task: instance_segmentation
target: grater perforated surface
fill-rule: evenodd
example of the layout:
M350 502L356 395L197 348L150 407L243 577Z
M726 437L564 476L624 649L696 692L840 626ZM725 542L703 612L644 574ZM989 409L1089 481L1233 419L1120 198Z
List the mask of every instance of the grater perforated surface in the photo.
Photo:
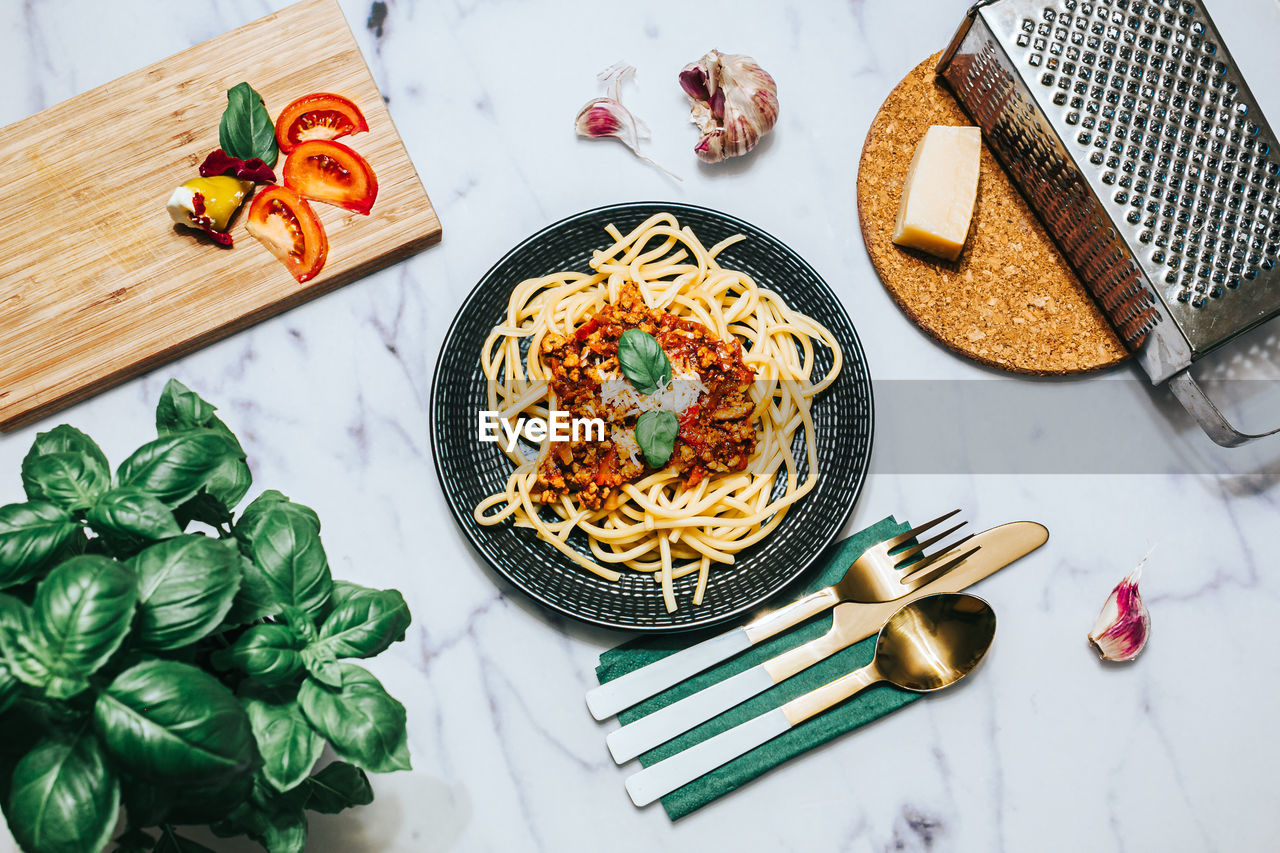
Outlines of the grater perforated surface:
M1166 379L1206 352L1280 311L1280 210L1277 206L1280 167L1273 135L1201 3L1178 0L993 0L977 5L938 68L1060 244L1117 329L1155 381Z

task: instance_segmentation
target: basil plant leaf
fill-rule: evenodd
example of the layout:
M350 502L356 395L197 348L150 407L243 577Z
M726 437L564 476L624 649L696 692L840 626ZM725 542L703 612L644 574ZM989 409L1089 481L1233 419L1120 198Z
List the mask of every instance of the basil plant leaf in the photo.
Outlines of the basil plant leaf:
M294 789L305 780L320 757L324 747L324 740L309 724L295 701L272 703L259 698L241 697L241 702L247 713L263 763L262 772L275 791L284 792Z
M66 548L81 529L68 511L51 503L39 501L0 507L0 589L21 585L39 576L62 557Z
M12 596L0 594L0 666L8 676L16 681L41 690L46 689L52 674L41 653L34 626L34 617L30 608L23 602ZM9 693L9 702L16 698L13 691ZM15 692L16 684L9 688Z
M288 514L306 522L318 534L321 529L321 524L318 516L313 509L302 504L291 501L288 497L276 490L266 490L247 506L234 527L234 535L241 544L242 551L247 557L251 552L250 543L256 538L262 526L269 518L282 514Z
M221 669L237 669L267 685L279 685L295 680L303 672L303 661L300 653L306 644L286 625L268 623L250 627L242 634L231 648L217 653L213 662Z
M669 382L672 374L671 363L655 337L639 329L632 328L624 332L619 340L618 347L618 359L623 374L640 393L653 394Z
M47 501L72 511L81 511L89 508L103 492L110 488L111 475L107 459L97 444L87 435L69 425L61 425L46 433L40 433L21 465L21 475L24 489L29 499Z
M246 568L246 585L257 594L266 593L279 609L288 606L298 607L317 621L329 604L332 586L329 566L319 535L319 523L311 509L286 501L272 500L261 506L258 500L246 510L245 517L236 525L235 535L251 559L252 566Z
M206 495L193 498L183 508L185 516L217 525L230 521L230 510L237 506L247 493L252 483L252 475L243 457L243 450L238 440L224 422L215 415L216 407L176 380L171 378L164 388L156 410L156 426L160 438L193 431L210 430L223 436L241 453L240 458L228 458L210 476L205 485Z
M317 645L330 651L337 658L370 658L389 648L392 643L402 638L411 621L409 609L401 594L395 590L372 590L367 593L351 597L332 611L320 628Z
M268 167L274 167L279 151L273 122L260 95L246 82L241 82L228 91L228 105L222 116L219 127L219 144L228 155L244 160L260 157Z
M51 676L46 689L51 698L66 698L88 687L87 677L97 671L119 647L129 632L138 598L133 575L118 562L102 556L82 555L68 560L56 568L38 585L32 607L33 623L37 633L38 651Z
M635 430L636 440L649 466L656 469L662 468L669 461L674 449L674 444L679 432L679 424L676 415L668 410L644 412L638 419Z
M205 488L228 460L244 460L243 450L216 431L207 429L181 433L157 439L144 445L122 463L117 472L119 485L135 487L154 496L170 507L177 507L194 497L201 489Z
M135 637L140 647L153 650L169 650L194 643L209 635L219 626L230 609L240 585L242 560L233 543L194 534L184 534L148 547L130 560L129 565L137 579L140 615Z
M359 768L344 761L334 761L315 773L304 784L310 794L306 803L307 808L325 814L335 814L352 807L366 805L373 801L374 795L366 774Z
M7 811L9 828L23 849L45 853L79 853L105 849L115 827L120 800L120 785L91 731L86 730L77 735L55 734L42 739L18 763L14 770Z
M249 720L232 692L214 677L193 666L172 661L147 660L122 672L100 693L93 709L94 727L114 762L126 772L141 780L163 785L213 785L249 773L257 758Z
M343 673L338 666L336 657L330 650L318 645L312 645L302 650L301 656L302 662L308 674L314 679L324 685L336 689L341 689Z
M210 828L216 836L227 837L244 834L260 844L270 853L303 853L306 847L308 826L305 811L301 808L270 810L260 807L250 801L239 806L226 820L213 824Z
M342 687L338 690L332 690L311 679L305 680L299 691L298 702L311 726L328 740L339 757L371 772L388 772L411 769L406 732L406 713L403 705L386 693L381 684L371 673L354 664L339 662Z
M149 543L177 536L183 533L171 510L157 498L139 489L126 487L114 489L102 495L86 515L88 524L116 554L133 553Z
M16 643L16 637L28 632L30 628L30 612L25 604L12 596L0 594L0 715L4 714L17 698L20 688L20 681L14 673L5 650L7 643ZM12 638L5 640L8 633L12 633Z
M182 383L175 379L170 379L166 384L157 403L156 414L156 423L157 433L161 437L195 429L209 428L213 421L218 420L215 415L216 407L206 401Z

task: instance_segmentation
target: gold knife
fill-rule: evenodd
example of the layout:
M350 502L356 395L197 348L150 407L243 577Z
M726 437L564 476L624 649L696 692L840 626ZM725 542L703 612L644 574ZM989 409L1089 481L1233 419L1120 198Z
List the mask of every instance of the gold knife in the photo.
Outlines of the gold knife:
M673 703L614 731L605 740L617 764L624 763L766 690L837 652L876 633L892 614L911 601L931 594L961 591L1043 545L1048 539L1048 529L1036 522L1020 521L1002 525L975 535L965 546L980 545L980 549L941 577L898 599L879 603L843 603L834 608L832 629L822 636Z

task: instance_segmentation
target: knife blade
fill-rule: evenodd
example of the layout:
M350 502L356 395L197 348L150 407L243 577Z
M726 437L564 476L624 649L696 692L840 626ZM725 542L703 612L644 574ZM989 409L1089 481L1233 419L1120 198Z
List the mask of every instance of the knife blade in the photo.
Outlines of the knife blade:
M926 595L961 591L1043 545L1048 539L1048 529L1036 522L1020 521L1001 525L975 535L969 543L982 546L979 550L954 569L907 595L893 601L870 604L846 602L836 606L831 630L820 637L681 699L614 731L607 736L606 743L616 763L622 764L770 688L844 648L875 634L890 616L907 603Z

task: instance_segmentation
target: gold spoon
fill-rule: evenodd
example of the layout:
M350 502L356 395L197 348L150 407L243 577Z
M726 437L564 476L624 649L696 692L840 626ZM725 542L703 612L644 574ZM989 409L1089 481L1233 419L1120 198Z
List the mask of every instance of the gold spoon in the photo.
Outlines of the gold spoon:
M914 600L896 611L879 633L874 659L863 667L649 767L628 778L625 785L636 806L644 806L673 791L877 683L884 681L913 692L932 692L956 683L979 664L994 639L995 611L983 599L964 593L943 593Z

